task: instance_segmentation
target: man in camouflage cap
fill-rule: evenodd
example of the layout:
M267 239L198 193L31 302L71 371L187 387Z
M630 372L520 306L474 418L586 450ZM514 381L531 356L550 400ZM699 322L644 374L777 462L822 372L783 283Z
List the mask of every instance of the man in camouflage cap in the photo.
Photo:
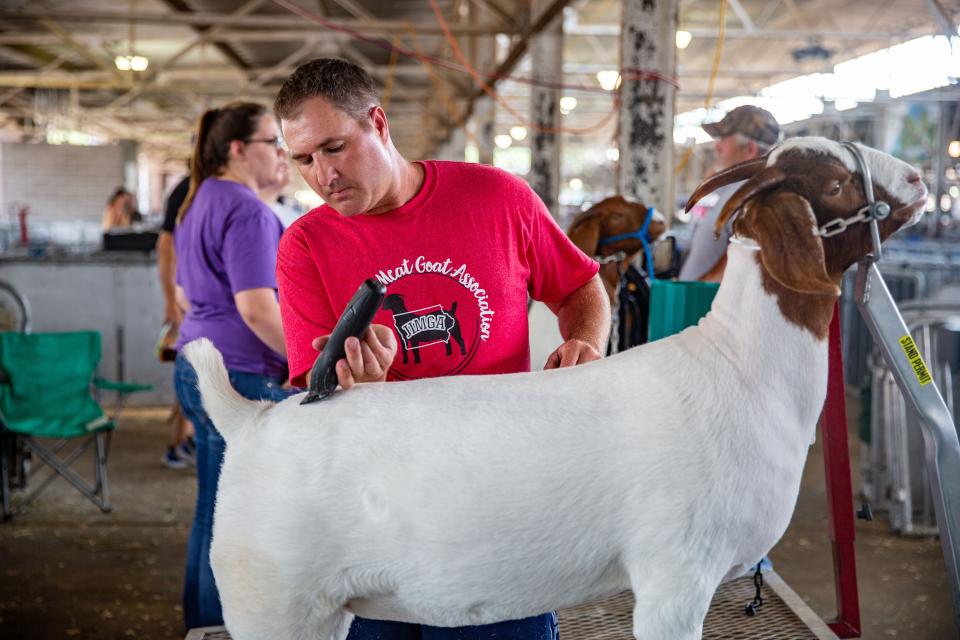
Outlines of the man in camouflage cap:
M782 134L780 127L773 115L764 109L751 105L744 105L734 109L718 122L703 125L703 129L714 138L715 161L712 173L720 171L741 162L762 156L781 140ZM679 279L719 282L723 274L726 260L726 250L731 231L730 222L717 239L714 234L714 224L725 203L744 182L740 181L720 188L712 196L715 200L710 204L706 197L700 204L708 207L694 229L690 242L689 250L679 275Z

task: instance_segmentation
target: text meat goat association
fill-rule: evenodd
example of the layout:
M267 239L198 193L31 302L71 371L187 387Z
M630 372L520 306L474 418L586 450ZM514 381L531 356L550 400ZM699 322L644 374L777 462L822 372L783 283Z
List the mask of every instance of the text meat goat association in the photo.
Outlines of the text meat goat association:
M869 249L869 224L856 224L837 236L821 239L813 230L834 219L852 217L864 204L863 186L850 152L822 137L788 140L763 159L739 165L711 178L694 193L696 199L726 183L747 179L722 216L736 215L725 277L709 314L697 325L678 334L583 366L535 373L458 377L363 385L319 403L301 407L299 395L278 404L245 400L231 388L219 352L205 339L187 346L186 355L198 373L204 406L227 443L215 514L212 562L228 629L236 640L343 640L354 615L446 626L474 625L524 617L593 600L629 588L635 594L634 633L637 640L699 640L707 608L719 583L753 566L781 538L794 509L805 459L826 394L828 327L843 271ZM927 191L910 165L862 146L878 198L889 202L893 211L879 226L883 238L920 216Z

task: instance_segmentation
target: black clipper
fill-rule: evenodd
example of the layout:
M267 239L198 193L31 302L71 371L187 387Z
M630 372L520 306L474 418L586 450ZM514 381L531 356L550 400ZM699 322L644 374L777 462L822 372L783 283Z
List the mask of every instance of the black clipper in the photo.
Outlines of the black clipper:
M324 399L333 393L338 383L335 368L337 362L345 356L345 340L350 336L361 338L371 323L385 296L387 287L375 279L371 278L364 281L346 306L331 334L329 340L321 351L311 369L310 382L307 395L301 400L301 405Z

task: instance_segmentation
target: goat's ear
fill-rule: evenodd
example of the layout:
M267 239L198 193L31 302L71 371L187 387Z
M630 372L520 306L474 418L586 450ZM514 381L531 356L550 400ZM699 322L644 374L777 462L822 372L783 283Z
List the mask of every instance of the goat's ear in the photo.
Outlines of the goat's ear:
M803 293L840 296L840 288L829 276L826 270L824 250L820 237L814 234L817 222L809 202L804 198L792 192L776 192L762 195L752 200L746 205L744 214L735 223L735 231L756 240L760 246L760 256L763 266L774 279L788 289Z
M598 215L594 211L594 215L588 215L574 221L568 232L568 236L575 245L588 256L596 256L600 232L600 220ZM592 208L588 213L593 212Z

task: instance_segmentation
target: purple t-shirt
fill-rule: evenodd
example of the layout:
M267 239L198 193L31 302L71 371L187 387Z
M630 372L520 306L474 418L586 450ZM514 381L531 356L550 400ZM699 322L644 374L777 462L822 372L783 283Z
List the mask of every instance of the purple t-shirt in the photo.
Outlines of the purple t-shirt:
M275 270L278 245L283 229L278 217L244 184L210 177L202 183L187 213L175 230L176 281L184 290L191 307L182 322L176 349L199 337L208 337L221 352L228 368L240 371L278 377L286 376L286 360L257 337L243 321L234 301L234 293L255 288L277 288Z

